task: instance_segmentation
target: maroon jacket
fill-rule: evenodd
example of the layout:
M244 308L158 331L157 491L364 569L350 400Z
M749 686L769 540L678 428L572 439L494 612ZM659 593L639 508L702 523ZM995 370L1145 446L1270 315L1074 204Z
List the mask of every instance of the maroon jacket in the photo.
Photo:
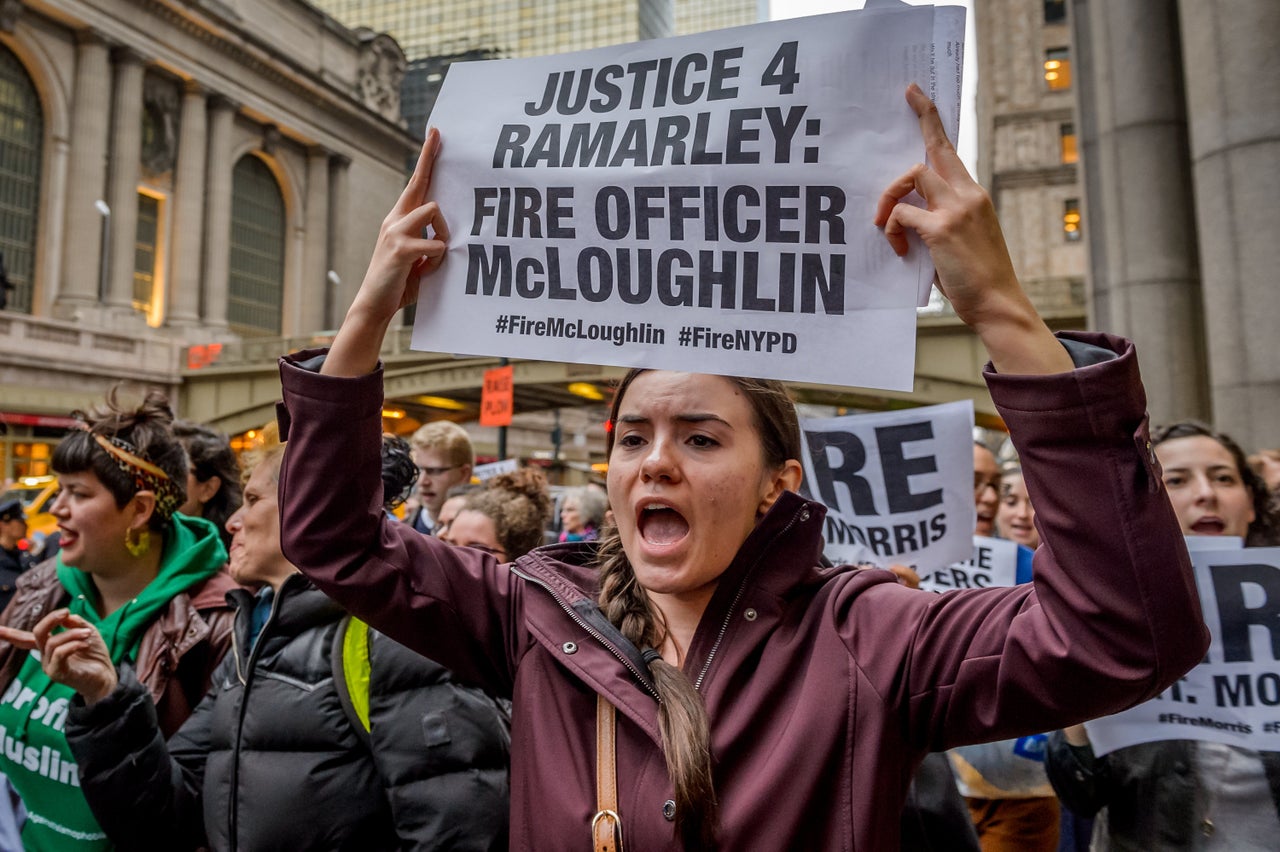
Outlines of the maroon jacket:
M896 850L901 806L914 767L926 751L1043 731L1113 712L1156 694L1201 659L1208 642L1183 541L1147 441L1142 390L1132 346L1119 339L1093 337L1123 354L1113 360L1050 377L986 376L1016 442L1045 543L1035 555L1035 585L934 595L903 588L888 571L818 568L824 508L786 494L757 526L723 576L693 640L684 669L699 688L709 714L724 850ZM601 635L591 544L553 545L504 566L485 553L449 547L383 517L379 473L381 375L332 379L298 367L313 351L283 362L282 436L290 441L280 480L284 551L317 585L375 627L491 691L513 697L511 847L523 850L589 849L589 822L595 810L595 694L604 693L618 708L619 805L627 847L644 851L680 848L663 808L672 793L659 745L656 699L641 663Z

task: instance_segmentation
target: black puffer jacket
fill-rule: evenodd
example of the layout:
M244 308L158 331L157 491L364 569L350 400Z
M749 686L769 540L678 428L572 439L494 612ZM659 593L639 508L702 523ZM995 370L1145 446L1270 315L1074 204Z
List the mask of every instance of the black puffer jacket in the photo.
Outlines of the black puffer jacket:
M389 640L380 637L372 644L371 738L345 712L334 678L334 638L344 613L298 574L284 582L252 653L247 652L254 599L246 592L233 593L238 608L233 649L215 674L213 687L188 721L166 745L155 726L153 708L130 671L123 671L117 692L88 709L77 698L67 718L66 735L80 765L82 789L105 832L123 849L184 850L206 844L214 850L276 850L505 849L507 842L507 753L509 741L505 716L491 699L452 683L446 671L416 655L382 653ZM453 779L437 776L455 770Z

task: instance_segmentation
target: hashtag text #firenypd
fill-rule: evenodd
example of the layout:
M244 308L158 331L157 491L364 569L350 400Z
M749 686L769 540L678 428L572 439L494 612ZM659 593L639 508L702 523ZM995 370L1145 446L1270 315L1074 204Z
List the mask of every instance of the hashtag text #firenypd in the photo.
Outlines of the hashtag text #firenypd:
M794 354L798 348L798 337L793 333L767 330L739 329L727 332L721 332L705 326L683 326L678 336L678 345L695 348L735 351L776 352L782 354Z

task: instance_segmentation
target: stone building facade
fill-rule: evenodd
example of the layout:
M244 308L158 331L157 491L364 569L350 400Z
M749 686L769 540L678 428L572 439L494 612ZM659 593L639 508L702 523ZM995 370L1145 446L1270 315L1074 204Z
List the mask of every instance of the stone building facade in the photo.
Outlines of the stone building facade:
M1274 341L1280 322L1280 292L1272 278L1280 264L1280 244L1275 223L1280 213L1280 92L1267 70L1280 50L1280 2L1258 0L1070 0L1073 44L1084 69L1078 89L1080 140L1091 247L1092 320L1097 327L1132 336L1140 349L1154 423L1192 417L1209 421L1248 448L1280 447L1280 349Z
M402 46L410 62L402 91L403 114L412 133L422 134L447 69L453 62L541 56L767 21L767 0L558 0L553 5L535 0L438 0L429 4L414 0L312 0L317 5L347 25L391 33Z
M0 320L0 479L31 471L70 409L90 404L121 378L178 390L183 347L198 343L197 357L215 362L220 345L244 339L309 335L334 327L359 282L383 215L397 196L417 144L402 126L398 92L406 61L394 39L368 31L353 32L302 0L109 0L105 2L0 0L0 245L10 286Z
M1041 312L1065 324L1082 325L1085 319L1085 275L1087 267L1087 223L1083 220L1074 113L1074 63L1065 3L1048 0L977 0L974 5L977 60L978 179L992 194L1018 276Z

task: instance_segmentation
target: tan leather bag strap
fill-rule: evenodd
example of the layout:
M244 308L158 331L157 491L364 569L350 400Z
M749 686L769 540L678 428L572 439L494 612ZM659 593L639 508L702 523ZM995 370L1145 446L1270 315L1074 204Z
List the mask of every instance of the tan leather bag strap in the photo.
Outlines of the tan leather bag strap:
M616 739L616 709L603 695L597 695L597 798L598 810L592 820L593 848L595 852L623 852L621 821L617 811L617 777L615 757Z

